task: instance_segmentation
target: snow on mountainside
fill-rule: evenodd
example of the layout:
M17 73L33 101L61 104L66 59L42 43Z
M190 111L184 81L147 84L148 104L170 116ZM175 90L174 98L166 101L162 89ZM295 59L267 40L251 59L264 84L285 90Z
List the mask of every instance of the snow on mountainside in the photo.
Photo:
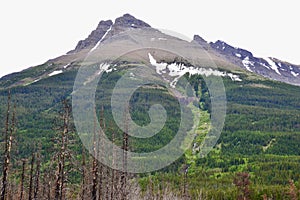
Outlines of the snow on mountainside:
M217 70L214 70L210 68L197 68L193 66L188 67L183 64L171 63L172 64L164 63L158 63L150 53L148 55L151 64L156 67L156 72L164 77L164 74L167 74L172 77L176 77L171 81L170 86L174 88L175 88L176 84L180 78L181 77L187 73L191 75L196 75L212 76L229 77L234 81L242 81L239 77L238 75L235 75L231 73L222 72ZM166 79L165 79L165 80L169 81Z
M282 61L278 59L270 57L266 58L259 58L255 57L252 53L246 50L239 48L233 47L229 45L223 41L217 40L219 41L209 43L209 45L212 50L212 52L218 55L223 58L229 62L239 66L249 71L262 76L275 80L295 85L300 85L300 65L294 65L290 63ZM205 44L202 38L199 42L195 36L197 42L201 45Z
M215 42L208 42L196 34L191 42L180 43L182 40L159 31L153 28L148 24L128 14L125 14L114 21L110 20L104 21L100 21L96 29L85 39L78 42L75 48L64 55L50 60L39 66L29 68L18 73L14 73L0 78L0 88L22 85L28 85L47 78L60 75L69 70L77 69L89 53L97 53L98 49L105 45L105 41L114 42L121 47L110 52L111 55L120 49L120 52L127 49L127 45L134 45L140 42L144 45L149 46L160 44L173 46L174 41L182 51L189 51L196 46L205 51L220 70L210 68L207 63L203 63L200 67L196 68L177 64L168 64L164 62L165 58L160 57L158 63L151 54L148 55L151 62L156 68L158 74L171 76L175 78L171 83L174 86L179 77L188 72L191 74L199 74L207 76L212 75L225 77L229 77L234 81L243 81L233 71L241 71L249 73L253 73L270 79L300 86L300 66L291 64L271 57L267 58L260 58L256 57L249 51L231 46L224 42L219 40ZM140 32L134 32L141 34L141 36L131 35L122 35L122 33L136 30L140 30ZM168 63L172 63L172 58L167 58Z

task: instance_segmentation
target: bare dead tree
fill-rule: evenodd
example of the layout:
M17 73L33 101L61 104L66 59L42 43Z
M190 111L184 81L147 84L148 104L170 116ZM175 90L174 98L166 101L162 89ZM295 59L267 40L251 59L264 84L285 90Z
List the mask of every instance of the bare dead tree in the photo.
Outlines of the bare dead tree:
M84 200L86 199L86 164L85 149L83 146L82 149L83 147L82 152L82 176L81 191L81 199Z
M62 200L63 198L64 184L66 180L65 173L65 162L67 151L67 136L69 132L69 128L71 108L67 101L68 100L63 100L63 116L62 114L63 125L62 130L60 143L61 143L60 151L58 157L58 162L55 186L55 199L58 200Z
M249 188L251 183L250 180L250 174L246 172L238 172L235 177L233 182L236 187L238 188L239 192L238 199L241 200L249 200L250 198L250 190Z
M50 169L47 174L48 178L47 176L48 179L46 184L47 184L46 188L47 186L47 199L50 200L51 198L51 180L50 176L51 178L50 173Z
M295 185L293 180L289 180L289 189L288 196L289 196L291 200L297 200L298 198L297 189Z
M105 183L105 199L108 200L109 200L110 192L109 194L110 184L109 180L110 174L110 170L108 166L103 166L104 170L105 168L105 173L103 173L103 178L106 182ZM103 132L105 135L106 125L104 115L104 109L102 105L102 122L103 120L102 124L103 124L102 130L103 128ZM104 149L103 150L103 145L102 145L101 149L102 153Z
M188 188L187 190L188 186L187 181L189 180L187 180L188 178L187 176L188 172L188 165L186 164L184 164L182 171L183 169L183 194L182 192L183 196L183 199L186 200L188 199Z
M111 178L110 193L110 199L113 200L114 198L114 189L116 188L115 185L115 171L112 167L111 172ZM112 149L112 166L116 165L115 164L115 150L113 145ZM115 133L113 129L112 130L112 142L114 145L115 139Z
M97 196L98 180L98 166L97 157L98 153L97 146L96 127L96 120L97 116L96 115L96 111L94 114L94 125L93 142L93 151L94 157L93 155L92 170L92 189L91 193L92 197L92 200L97 200Z
M150 175L149 179L149 183L148 187L149 193L147 197L147 199L155 200L154 199L154 184Z
M24 192L24 185L25 175L26 165L26 161L24 158L22 161L22 171L21 175L20 188L20 195L19 200L23 200Z
M104 180L106 180L106 182L105 187L106 185L105 194L105 199L108 200L109 200L110 194L110 181L109 179L111 178L110 173L111 171L109 167L107 166L105 166L105 175Z
M127 200L127 167L128 155L127 153L129 149L129 138L128 134L129 128L129 115L129 108L127 105L124 114L124 125L125 131L123 131L123 145L122 150L123 148L122 161L122 166L121 181L121 200Z
M9 164L8 151L8 142L9 126L10 110L11 98L10 91L8 92L7 107L6 117L5 126L4 138L5 146L4 159L3 172L2 183L1 196L1 200L4 200L6 196L8 181L8 168Z
M165 185L164 176L160 177L163 179L160 181L160 185L159 198L157 199L162 200L163 200L164 197L162 196L164 196L163 193L165 190Z
M36 158L36 170L35 174L34 193L34 200L38 200L39 199L38 197L39 193L40 181L40 169L41 161L40 154L38 151Z
M98 171L99 181L98 190L99 200L101 200L105 197L103 187L104 183L103 180L105 179L104 174L104 165L100 162L98 162L99 168L98 166ZM103 156L103 151L104 151L103 147L103 143L100 132L99 134L98 139L98 145L97 147L98 155L100 159L101 160ZM104 108L102 104L100 115L100 127L101 127L100 131L102 131L102 134L105 134L104 112Z
M10 160L10 156L12 144L12 134L14 130L14 125L15 121L14 117L15 113L14 111L11 127L10 126L10 120L11 100L11 95L10 91L8 91L7 104L6 119L5 123L4 140L4 144L5 148L4 153L3 172L2 182L1 195L1 200L5 200L6 199L8 183L9 168Z
M29 188L28 195L29 193L28 199L30 200L34 199L32 198L33 186L33 182L34 170L35 154L32 154L32 157L30 167L30 175Z

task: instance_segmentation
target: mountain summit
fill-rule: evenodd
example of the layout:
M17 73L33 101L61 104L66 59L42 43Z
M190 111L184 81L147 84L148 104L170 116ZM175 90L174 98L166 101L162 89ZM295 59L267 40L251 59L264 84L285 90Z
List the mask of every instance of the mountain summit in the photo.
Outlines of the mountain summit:
M96 29L91 32L88 37L78 42L75 48L65 55L52 59L37 67L33 67L18 73L5 76L0 79L0 87L10 87L19 85L30 84L36 81L64 72L76 67L80 62L84 60L88 53L97 49L109 39L114 38L115 45L121 45L120 48L110 52L110 54L114 54L114 51L121 50L126 50L126 45L134 45L142 41L141 47L144 45L149 47L153 44L171 45L184 51L189 51L194 48L199 48L206 51L213 62L215 62L219 69L232 72L237 70L247 74L255 74L270 79L300 86L300 66L285 62L275 58L259 58L254 56L250 51L232 46L223 41L219 40L215 42L208 42L198 35L195 35L192 42L187 42L175 37L163 33L158 30L153 28L147 23L129 14L125 14L114 21L110 20L100 21ZM157 62L166 61L166 58L160 57ZM123 34L131 31L128 36ZM202 65L207 66L204 62ZM167 61L172 63L172 60Z
M120 33L120 32L126 28L140 28L151 27L150 25L146 23L141 20L137 19L133 16L129 14L126 14L121 17L117 18L114 23L110 20L104 21L100 21L96 29L91 32L91 33L86 39L79 41L77 45L74 50L73 50L68 53L73 53L81 51L81 50L91 48L95 46L98 42L102 40L103 41L108 32L113 33L113 35Z
M137 19L133 16L129 14L126 14L121 17L117 18L115 21L114 26L116 27L120 26L118 27L136 28L140 28L151 27L150 25L141 20Z
M229 62L234 64L248 71L265 77L271 79L295 85L300 85L300 66L289 63L272 57L262 58L255 57L251 52L244 49L234 47L228 44L223 41L218 40L218 41L210 43L210 46L217 55L218 53L220 57L222 57Z
M91 33L86 39L79 41L77 45L74 50L73 50L68 53L72 53L81 51L81 50L95 46L100 39L105 35L105 33L109 30L113 23L111 20L106 20L108 21L100 21L100 22L95 30L91 32Z

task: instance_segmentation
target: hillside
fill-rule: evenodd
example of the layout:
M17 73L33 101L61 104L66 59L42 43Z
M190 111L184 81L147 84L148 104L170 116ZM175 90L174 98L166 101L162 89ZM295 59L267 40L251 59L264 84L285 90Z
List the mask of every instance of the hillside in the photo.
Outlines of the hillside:
M8 191L6 195L14 199L20 196L22 190L25 199L35 192L39 199L92 199L100 196L105 199L235 199L245 191L233 180L241 178L241 171L250 176L251 183L246 184L245 188L249 189L249 199L262 199L263 194L272 199L291 199L291 187L296 187L299 191L300 177L300 111L299 66L294 65L274 59L267 60L256 58L248 51L231 47L223 42L208 43L198 36L191 42L167 35L153 28L148 24L129 15L125 15L114 21L101 21L98 26L86 39L79 42L76 47L65 55L48 61L41 65L27 69L21 72L8 75L0 79L0 105L1 123L6 133L11 132L6 129L7 103L8 91L10 91L12 100L16 105L16 119L9 123L10 127L16 122L16 132L12 131L13 137ZM182 150L186 137L192 136L192 145L172 164L155 171L147 171L137 174L114 170L96 161L87 151L94 150L95 146L85 147L82 142L82 135L87 134L78 130L74 114L68 109L72 106L76 110L76 106L84 106L87 111L96 106L96 111L91 118L82 119L82 123L95 131L96 116L108 139L121 149L126 149L139 153L147 153L156 151L167 145L176 135L182 124L182 109L186 116L184 123L182 138L160 157L161 162L169 161L171 156ZM140 127L145 127L153 121L159 125L161 116L152 117L148 112L152 105L161 104L166 111L167 117L163 126L156 135L148 138L138 138L126 135L113 116L112 99L118 82L128 74L126 81L135 80L142 85L130 97L128 111L133 121ZM210 133L221 126L213 121L225 110L219 101L226 97L226 116L220 137L207 156L201 156L202 148L201 144ZM80 91L80 81L85 81L83 85L89 89L95 84L95 104L90 104L88 93L77 97L75 93ZM101 143L97 159L102 152L115 152ZM122 94L131 89L126 83L117 93ZM88 100L74 106L74 97ZM125 158L114 156L110 160L115 163ZM126 127L131 130L127 118L121 115ZM214 115L215 103L223 109ZM125 96L118 96L120 105L125 102ZM1 162L2 176L4 175L5 162ZM129 161L144 158L129 156ZM8 140L4 133L1 139L3 143ZM32 155L36 155L36 161L31 162ZM65 167L64 171L59 167L62 162ZM6 155L4 144L1 154ZM27 170L21 170L24 162ZM148 84L142 84L144 80L149 80ZM91 136L88 140L97 141ZM62 106L63 99L68 101ZM222 97L222 86L225 93ZM214 80L218 83L213 87ZM36 185L38 178L40 182Z

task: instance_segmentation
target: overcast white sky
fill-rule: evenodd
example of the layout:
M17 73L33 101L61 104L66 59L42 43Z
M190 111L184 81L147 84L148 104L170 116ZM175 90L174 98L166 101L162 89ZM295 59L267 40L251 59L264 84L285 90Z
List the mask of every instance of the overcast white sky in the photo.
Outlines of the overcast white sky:
M295 0L278 1L264 0L243 1L239 0L193 0L178 1L172 0L114 0L102 1L50 0L46 1L36 0L10 0L0 2L0 49L1 53L0 66L0 77L6 74L43 63L49 59L59 56L74 48L78 41L87 37L90 32L95 29L100 20L113 19L124 14L129 13L148 23L153 27L167 29L177 32L192 38L194 34L198 34L208 41L223 40L234 46L244 48L251 51L257 56L271 56L300 65L300 38L300 22L299 2Z

